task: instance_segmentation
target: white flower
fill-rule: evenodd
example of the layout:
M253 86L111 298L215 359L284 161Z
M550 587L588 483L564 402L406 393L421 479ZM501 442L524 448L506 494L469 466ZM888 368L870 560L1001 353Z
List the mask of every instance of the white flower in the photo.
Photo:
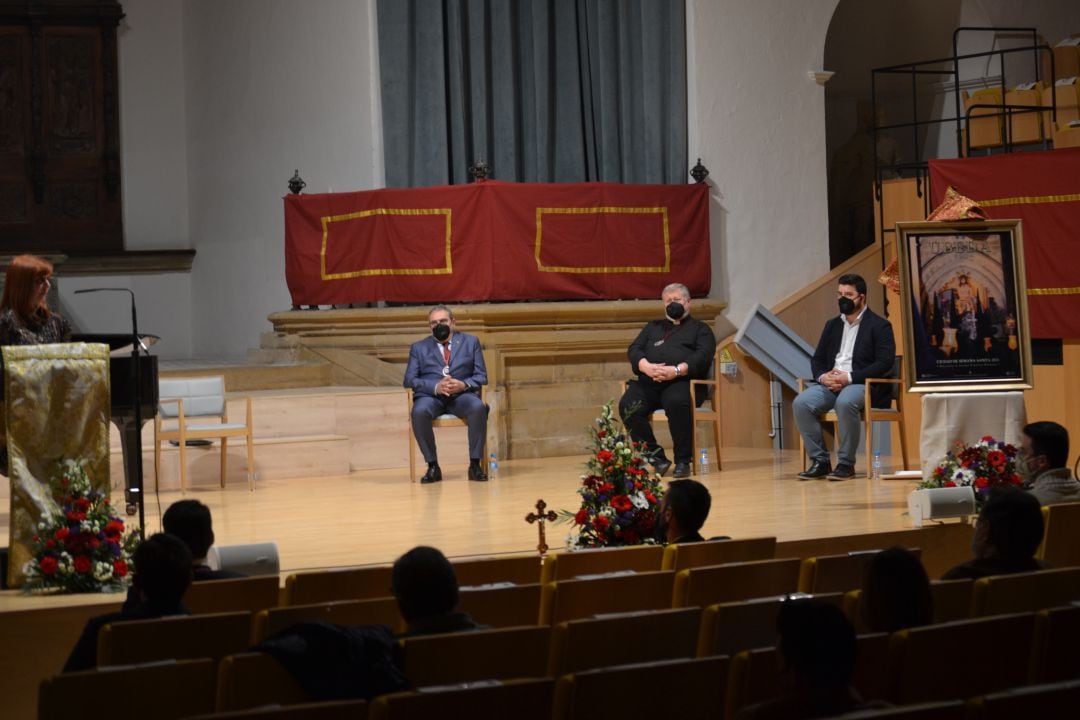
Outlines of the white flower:
M972 485L976 477L975 472L969 468L960 468L954 478L958 485L963 485L967 486Z
M634 506L639 509L646 509L649 507L649 503L642 492L639 491L630 498Z

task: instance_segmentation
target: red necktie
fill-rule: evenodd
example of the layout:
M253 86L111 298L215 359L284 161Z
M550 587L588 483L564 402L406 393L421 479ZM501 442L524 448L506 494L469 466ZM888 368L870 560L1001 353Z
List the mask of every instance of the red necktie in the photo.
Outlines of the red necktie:
M449 367L450 361L450 350L449 343L442 343L443 350L444 364Z

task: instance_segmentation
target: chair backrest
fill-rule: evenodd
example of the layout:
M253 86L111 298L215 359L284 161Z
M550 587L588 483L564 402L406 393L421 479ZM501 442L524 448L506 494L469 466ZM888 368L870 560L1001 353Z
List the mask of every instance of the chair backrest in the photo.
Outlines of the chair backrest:
M184 596L184 603L192 613L199 614L243 611L254 612L278 606L280 598L279 578L275 575L232 579L200 581L192 583Z
M214 708L214 662L208 659L200 659L106 668L56 675L41 682L38 695L38 719L43 720L89 720L117 712L107 710L109 696L122 696L122 714L128 717L150 717L168 720L212 712Z
M776 618L785 600L782 596L715 604L704 609L701 620L697 656L722 655L733 656L741 651L774 646L777 638ZM844 597L840 592L813 596L818 600L841 607Z
M182 398L185 417L193 417L222 416L225 412L225 385L223 376L209 376L205 377L177 378L160 378L159 383L159 396L161 400ZM157 410L162 418L176 418L178 414L178 405L174 403L161 403Z
M868 720L880 718L886 720L970 720L965 702L957 700L898 707L862 710L838 716L833 720Z
M1042 720L1070 720L1075 717L1077 710L1080 705L1080 680L1072 680L1055 683L1014 688L976 698L969 703L972 713L968 716L986 720L1014 720L1018 718L1038 718Z
M813 557L803 560L800 568L799 591L807 593L844 592L862 587L865 566L874 555L874 551L859 552ZM922 553L917 549L910 549L917 557Z
M711 541L696 543L672 544L665 547L662 569L678 571L690 568L739 562L771 559L775 558L776 537L761 537L740 539Z
M548 626L535 626L482 630L403 638L400 642L402 650L402 669L414 687L436 686L457 683L531 677L546 677L551 630Z
M701 612L699 608L680 608L650 611L616 616L575 620L558 624L553 629L548 675L555 676L601 667L682 658L695 657Z
M210 658L217 660L226 655L244 651L249 647L251 628L251 612L234 612L184 616L174 616L145 620L123 621L105 625L99 632L97 661L99 666L150 662L168 659Z
M763 597L783 595L797 591L801 560L797 558L780 559L747 562L695 568L679 571L676 576L672 607L698 606L705 607L714 604Z
M957 579L955 580L932 580L930 586L934 607L933 619L935 623L949 622L971 618L971 599L974 582L970 579Z
M304 703L286 706L268 706L236 711L214 713L190 718L188 720L362 720L367 716L368 704L366 700L355 699Z
M1077 651L1077 641L1080 636L1080 604L1075 603L1067 606L1045 609L1036 613L1036 647L1033 665L1034 673L1034 681L1042 683L1063 681L1080 677L1080 655Z
M467 613L479 623L495 627L510 627L535 624L539 622L542 588L538 582L533 584L486 588L480 587L465 587L460 590L458 609Z
M478 586L487 584L509 582L519 584L532 584L540 582L541 574L541 563L534 553L516 556L481 558L451 562L453 567L459 586Z
M632 717L641 718L678 718L682 720L708 720L721 717L720 710L724 707L728 657L710 657L697 659L670 660L589 670L560 677L556 686L554 718L562 720L596 720L600 718Z
M889 377L893 379L903 379L903 355L896 355L894 359L894 363ZM903 383L898 384L890 384L891 394L891 399L899 409L903 390Z
M446 688L438 691L404 692L379 696L370 703L368 720L419 720L431 718L513 718L517 720L550 720L554 682L550 679L521 679L475 686Z
M657 545L643 545L639 546L593 549L547 555L544 560L541 582L546 583L558 580L567 580L586 575L599 574L623 571L646 572L661 570L664 552L664 547Z
M287 576L285 587L285 604L290 605L310 604L340 600L371 599L391 596L392 565L380 565L368 567L298 573Z
M387 625L394 631L404 630L405 623L400 614L397 602L394 598L379 598L375 599L343 601L271 608L258 613L255 618L252 640L255 644L297 623L320 621L340 625Z
M217 697L216 706L219 711L239 710L273 704L293 704L311 702L312 698L305 692L290 672L269 654L258 652L232 654L221 659L218 670Z
M552 624L592 616L603 613L616 613L667 608L671 607L674 573L670 571L657 571L584 580L569 580L550 583L543 587L541 601L540 624Z
M1080 566L1080 503L1053 504L1044 507L1045 531L1040 558L1057 567Z
M1080 599L1080 568L1063 568L1057 569L988 577L976 580L973 587L971 617L979 617L1037 610L1064 604Z

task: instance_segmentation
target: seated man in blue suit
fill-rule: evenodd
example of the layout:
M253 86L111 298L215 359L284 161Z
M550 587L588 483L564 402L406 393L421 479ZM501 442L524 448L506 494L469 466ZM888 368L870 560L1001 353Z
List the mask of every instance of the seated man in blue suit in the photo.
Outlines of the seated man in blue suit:
M469 464L468 477L474 481L487 481L482 464L488 409L479 396L480 386L487 384L487 373L478 337L456 331L452 310L443 305L437 305L427 314L432 336L412 344L404 379L404 387L413 389L412 425L416 441L429 467L419 482L427 484L441 481L442 475L438 460L432 424L433 418L449 413L465 419L468 425Z
M838 302L840 313L827 321L811 362L815 382L806 387L793 402L793 414L813 465L798 475L800 481L826 477L833 482L854 478L854 465L865 401L864 383L867 378L885 378L891 375L895 359L895 341L891 324L867 308L866 281L857 274L845 274L838 279ZM829 449L825 446L819 416L834 408L839 421L840 446L835 470L831 467ZM888 407L891 402L891 387L884 384L874 387L871 401L874 407Z

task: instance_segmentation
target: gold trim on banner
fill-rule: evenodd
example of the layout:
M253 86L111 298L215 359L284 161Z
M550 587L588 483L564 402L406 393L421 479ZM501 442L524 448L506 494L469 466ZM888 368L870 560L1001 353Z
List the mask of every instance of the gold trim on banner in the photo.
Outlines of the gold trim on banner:
M1030 296L1054 296L1073 295L1080 294L1080 287L1061 287L1057 288L1028 288L1026 293Z
M1024 196L986 200L980 200L976 201L978 205L985 207L1003 206L1029 204L1037 204L1067 202L1080 202L1080 194L1068 194L1064 195L1030 196Z
M670 271L670 245L668 211L667 207L628 207L598 206L596 207L573 207L549 208L537 207L536 212L536 230L535 257L538 270L542 272L554 272L584 274L589 273L632 273L636 272L653 273L665 273ZM568 267L564 266L545 266L541 260L542 228L542 217L544 213L553 214L658 214L662 215L664 256L664 266Z
M338 280L369 276L396 275L443 275L452 274L451 247L452 208L376 208L368 210L333 216L324 216L320 218L323 230L320 257L321 280ZM372 268L345 272L327 273L326 266L326 257L328 238L328 227L330 223L378 215L418 216L427 215L445 215L445 266L440 268Z

